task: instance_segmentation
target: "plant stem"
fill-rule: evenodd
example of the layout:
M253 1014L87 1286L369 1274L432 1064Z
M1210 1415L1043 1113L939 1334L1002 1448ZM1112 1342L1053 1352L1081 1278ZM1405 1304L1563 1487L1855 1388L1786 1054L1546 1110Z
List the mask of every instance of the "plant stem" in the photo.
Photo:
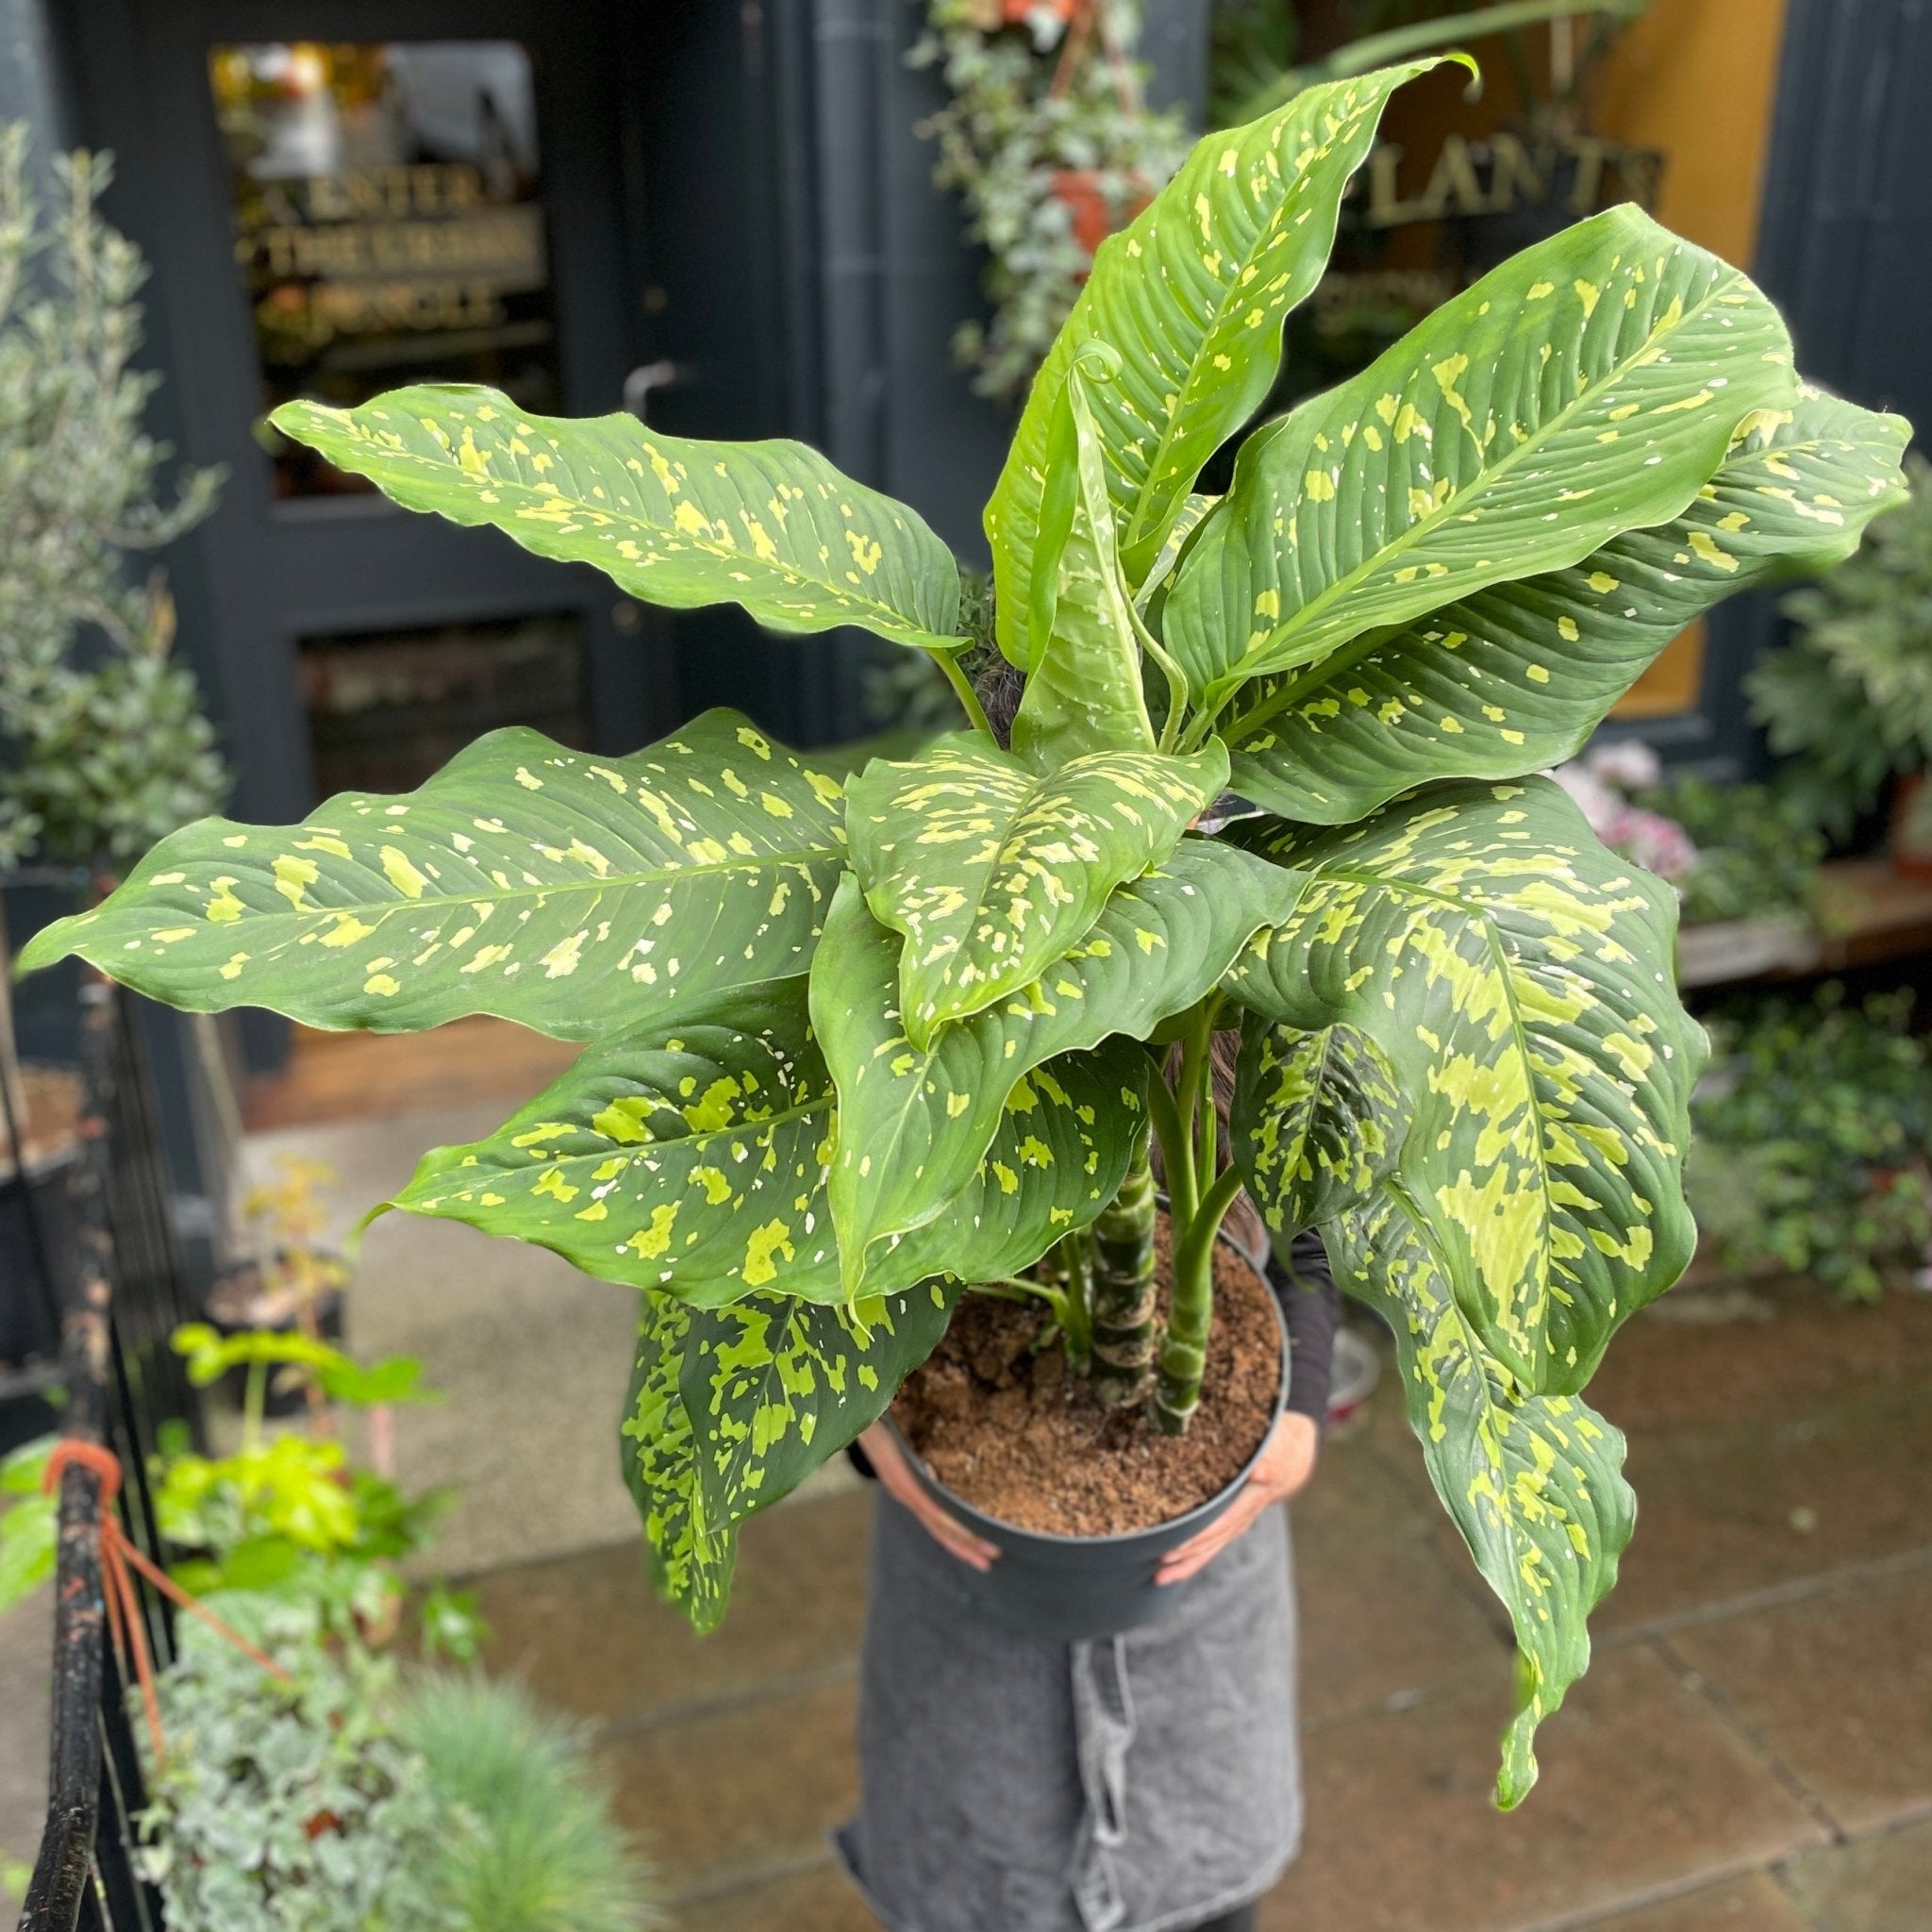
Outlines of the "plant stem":
M1157 1202L1149 1142L1144 1134L1115 1198L1092 1224L1091 1302L1093 1377L1096 1393L1105 1407L1123 1407L1141 1400L1147 1392L1158 1338L1155 1250Z
M1156 1064L1148 1087L1150 1114L1154 1136L1160 1148L1173 1215L1180 1221L1191 1213L1197 1192L1191 1138L1184 1128L1174 1094L1166 1082L1159 1050L1149 1048Z
M1198 1404L1213 1304L1212 1259L1218 1228L1242 1186L1240 1169L1230 1165L1208 1188L1197 1211L1183 1231L1177 1225L1168 1324L1159 1357L1157 1383L1149 1417L1159 1432L1174 1436L1185 1432Z
M939 667L958 698L974 729L991 742L997 742L983 708L970 681L958 664L956 654L928 647L927 654Z

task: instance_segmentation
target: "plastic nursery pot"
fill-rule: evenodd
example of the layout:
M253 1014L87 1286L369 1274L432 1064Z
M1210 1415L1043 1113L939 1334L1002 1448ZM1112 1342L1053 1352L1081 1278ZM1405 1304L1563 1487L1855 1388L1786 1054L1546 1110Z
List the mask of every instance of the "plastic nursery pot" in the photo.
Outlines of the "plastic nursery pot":
M889 1409L884 1417L921 1486L951 1514L1002 1552L987 1573L956 1564L961 1591L974 1608L1029 1636L1060 1642L1108 1637L1156 1621L1178 1607L1196 1580L1160 1587L1154 1579L1162 1556L1212 1524L1230 1507L1253 1469L1286 1402L1289 1366L1287 1333L1278 1302L1271 1290L1266 1297L1274 1314L1281 1366L1268 1429L1247 1462L1222 1491L1184 1514L1145 1529L1100 1537L1078 1537L1024 1529L987 1516L941 1483L907 1443Z

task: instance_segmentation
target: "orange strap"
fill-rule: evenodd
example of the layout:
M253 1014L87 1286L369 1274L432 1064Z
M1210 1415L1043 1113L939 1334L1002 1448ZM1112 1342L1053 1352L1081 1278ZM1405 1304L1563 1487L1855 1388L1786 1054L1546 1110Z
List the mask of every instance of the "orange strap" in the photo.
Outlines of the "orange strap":
M42 1477L43 1491L53 1494L65 1469L71 1464L91 1471L99 1479L99 1558L109 1629L124 1680L127 1674L130 1649L158 1767L166 1763L153 1662L130 1570L138 1573L180 1607L190 1611L275 1678L291 1682L291 1674L178 1585L125 1537L113 1504L123 1485L123 1472L116 1457L103 1445L75 1439L62 1439L51 1454Z

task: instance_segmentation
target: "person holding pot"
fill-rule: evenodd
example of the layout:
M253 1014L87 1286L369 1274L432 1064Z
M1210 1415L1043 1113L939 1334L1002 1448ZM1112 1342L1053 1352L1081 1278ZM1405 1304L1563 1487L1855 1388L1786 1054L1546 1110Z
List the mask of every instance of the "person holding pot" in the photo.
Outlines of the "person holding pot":
M984 1571L999 1554L928 1495L883 1423L865 1431L853 1460L880 1482L859 1699L860 1811L836 1837L843 1865L889 1932L1249 1932L1257 1904L1297 1853L1303 1811L1297 1730L1295 1608L1284 1501L1301 1491L1316 1467L1328 1396L1340 1301L1319 1236L1305 1231L1267 1272L1286 1315L1291 1369L1287 1405L1232 1507L1162 1560L1158 1583L1181 1592L1166 1616L1120 1635L1067 1644L990 1620L961 1588L961 1565ZM1251 1253L1265 1245L1257 1218L1242 1200L1228 1230Z

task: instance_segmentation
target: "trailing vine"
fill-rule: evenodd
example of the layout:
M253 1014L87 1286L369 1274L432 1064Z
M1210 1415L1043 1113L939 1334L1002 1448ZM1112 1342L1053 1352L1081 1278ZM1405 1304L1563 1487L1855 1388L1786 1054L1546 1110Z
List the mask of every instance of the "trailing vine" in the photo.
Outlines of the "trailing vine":
M1172 176L1186 150L1188 135L1180 110L1150 110L1142 99L1143 72L1133 58L1142 13L1134 0L929 0L926 30L908 57L912 66L939 69L952 98L919 129L940 144L936 183L961 195L968 208L967 236L991 255L984 284L992 310L990 322L967 321L955 332L954 350L980 393L1005 398L1023 392L1077 297L1100 238L1125 221Z

